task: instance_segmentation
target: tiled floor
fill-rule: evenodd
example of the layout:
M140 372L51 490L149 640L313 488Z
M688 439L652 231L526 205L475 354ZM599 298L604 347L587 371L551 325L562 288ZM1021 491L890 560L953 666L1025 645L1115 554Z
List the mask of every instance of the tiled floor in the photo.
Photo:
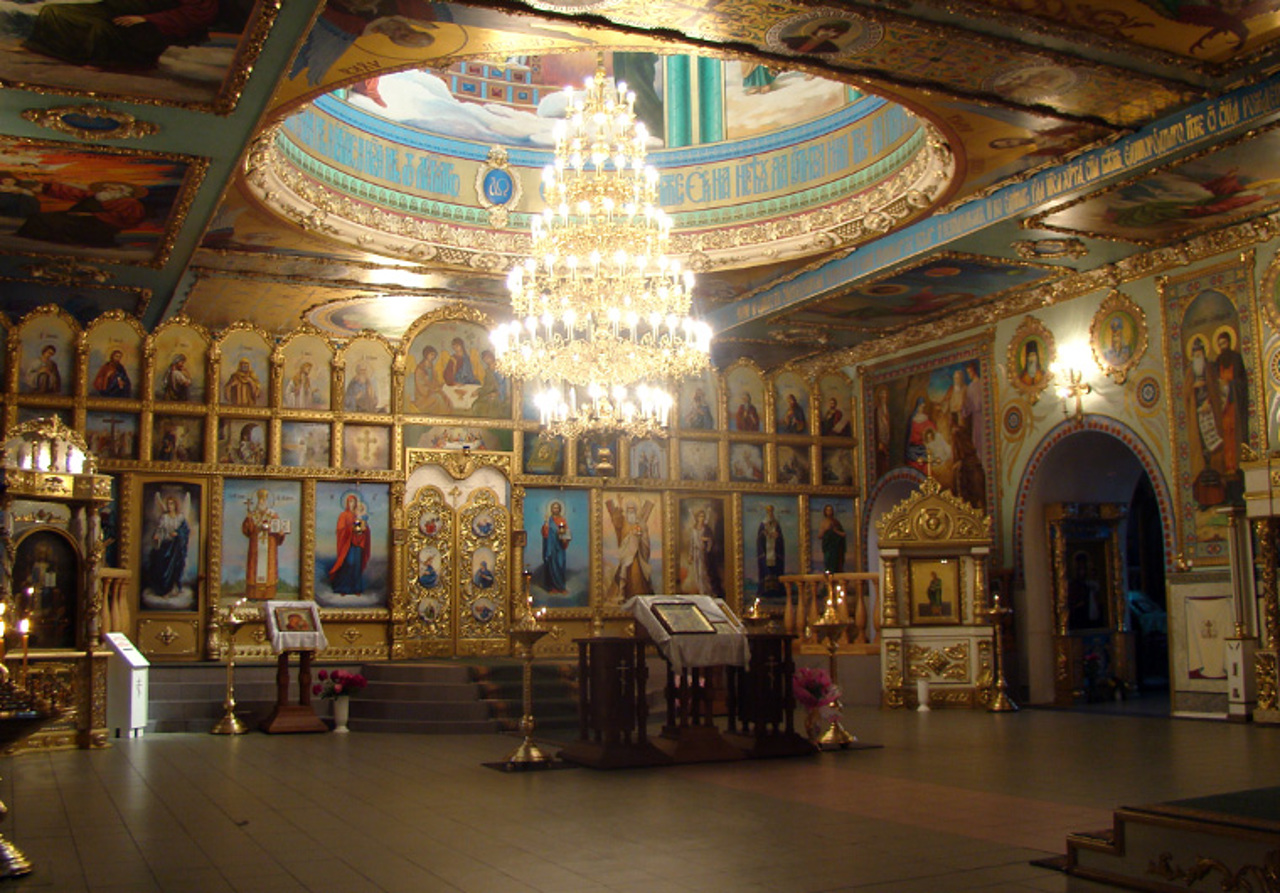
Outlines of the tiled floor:
M846 725L875 749L823 754L815 758L608 772L584 769L508 775L480 765L505 758L517 741L504 736L323 735L225 738L206 735L155 735L100 751L25 755L0 762L3 796L12 810L3 827L37 865L33 876L4 884L9 890L207 893L211 891L359 893L363 891L499 893L617 891L628 893L859 891L1066 891L1066 877L1028 864L1029 860L1063 852L1066 832L1109 827L1112 807L1280 784L1280 730L1221 723L1031 710L1011 716L962 711L886 712L862 708L847 712Z

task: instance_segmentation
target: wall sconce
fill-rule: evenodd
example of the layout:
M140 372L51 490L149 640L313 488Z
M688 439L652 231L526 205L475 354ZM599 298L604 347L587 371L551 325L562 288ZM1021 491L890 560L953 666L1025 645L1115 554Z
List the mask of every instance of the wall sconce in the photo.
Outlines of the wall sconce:
M1083 418L1083 397L1092 392L1092 385L1085 380L1086 371L1093 363L1089 347L1081 341L1059 345L1056 357L1050 368L1056 383L1056 392L1063 401L1063 417L1069 416L1068 402L1074 398L1075 403L1074 420L1079 423Z

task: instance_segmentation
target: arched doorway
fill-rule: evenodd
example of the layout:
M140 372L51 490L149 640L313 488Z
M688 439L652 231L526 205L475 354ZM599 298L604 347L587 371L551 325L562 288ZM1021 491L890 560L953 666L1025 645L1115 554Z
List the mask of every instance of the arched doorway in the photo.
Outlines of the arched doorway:
M1168 490L1150 452L1133 431L1121 423L1099 416L1088 416L1081 422L1063 422L1043 439L1029 459L1020 485L1015 509L1014 564L1021 569L1021 583L1015 601L1018 634L1017 663L1011 674L1020 684L1030 704L1054 701L1055 681L1053 588L1045 506L1067 503L1120 504L1128 509L1121 530L1122 578L1129 625L1134 631L1139 693L1150 697L1133 702L1144 711L1167 711L1168 648L1164 621L1164 581L1172 521Z

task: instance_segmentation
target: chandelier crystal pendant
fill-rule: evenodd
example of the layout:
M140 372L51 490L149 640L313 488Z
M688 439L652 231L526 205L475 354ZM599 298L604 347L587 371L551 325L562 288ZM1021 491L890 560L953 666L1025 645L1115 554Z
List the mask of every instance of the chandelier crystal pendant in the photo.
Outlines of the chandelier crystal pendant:
M542 425L550 433L575 437L591 433L618 432L636 437L664 434L674 401L669 383L701 373L709 366L711 327L691 317L693 274L666 256L672 221L658 205L658 171L645 164L648 133L634 115L635 95L607 77L601 64L580 95L566 87L566 119L556 124L554 162L543 171L544 210L531 219L532 254L512 269L507 281L515 319L491 332L498 370L533 387Z

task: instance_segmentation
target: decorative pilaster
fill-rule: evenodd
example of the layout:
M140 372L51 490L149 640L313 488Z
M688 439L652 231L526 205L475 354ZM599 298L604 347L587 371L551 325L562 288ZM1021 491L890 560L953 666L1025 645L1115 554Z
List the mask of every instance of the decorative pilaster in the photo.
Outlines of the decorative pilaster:
M882 628L890 628L899 626L898 603L896 584L897 551L882 549L880 553L881 557L881 571L883 576L882 623Z
M1259 593L1262 603L1262 625L1263 639L1254 659L1254 673L1257 696L1257 705L1253 713L1254 720L1261 723L1280 724L1280 706L1277 695L1277 650L1280 646L1280 612L1277 608L1277 585L1276 524L1273 516L1255 519L1256 540L1259 551L1257 558Z

